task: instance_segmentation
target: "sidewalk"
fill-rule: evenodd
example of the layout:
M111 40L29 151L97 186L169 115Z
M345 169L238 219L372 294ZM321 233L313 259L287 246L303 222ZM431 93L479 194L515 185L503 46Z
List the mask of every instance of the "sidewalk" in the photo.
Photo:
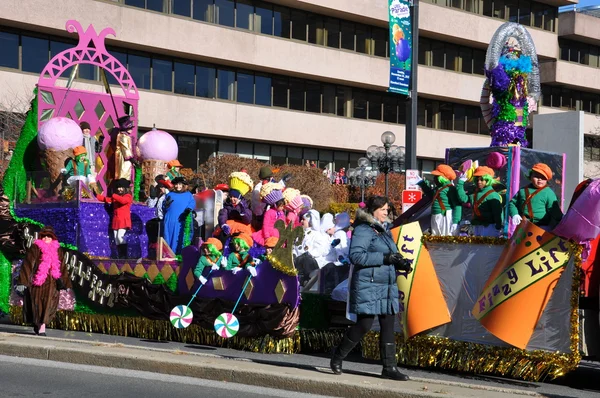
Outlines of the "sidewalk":
M293 391L334 396L353 397L361 396L378 397L484 397L488 398L505 397L509 395L532 396L543 396L534 392L430 379L414 378L406 382L397 382L378 378L376 374L371 375L364 372L353 372L338 376L333 375L329 369L316 367L312 369L297 367L291 361L285 367L258 363L245 359L227 359L217 355L151 348L143 348L127 345L33 336L10 333L0 333L0 354L5 355L49 360L62 362L146 371L275 388Z

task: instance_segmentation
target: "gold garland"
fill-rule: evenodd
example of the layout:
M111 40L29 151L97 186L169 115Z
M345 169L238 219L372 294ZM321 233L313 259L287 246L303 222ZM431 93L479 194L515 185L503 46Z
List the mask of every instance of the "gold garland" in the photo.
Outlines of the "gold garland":
M422 238L422 242L427 243L427 242L436 243L459 244L473 244L496 245L504 245L508 240L505 238L490 237L472 236L433 236L429 234L425 234Z
M292 276L296 276L299 274L298 273L295 267L290 267L286 265L281 261L277 258L271 254L270 254L266 256L268 261L274 269L285 274Z
M583 247L579 245L574 245L573 252L575 257L571 296L570 333L570 353L566 354L537 350L530 351L507 347L500 347L482 344L458 341L442 337L424 335L416 336L405 343L401 335L397 334L396 338L399 364L422 367L437 367L461 372L497 374L502 376L521 379L529 381L539 381L547 378L554 379L576 369L581 359L579 348L579 293L581 269L581 255ZM379 359L379 332L369 332L362 340L363 357L371 359ZM454 237L441 237L452 239Z

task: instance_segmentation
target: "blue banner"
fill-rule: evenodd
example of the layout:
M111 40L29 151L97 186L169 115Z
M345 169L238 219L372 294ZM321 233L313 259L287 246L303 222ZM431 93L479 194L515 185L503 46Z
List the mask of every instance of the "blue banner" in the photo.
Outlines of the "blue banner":
M389 28L390 58L390 70L389 91L391 92L408 95L410 87L412 52L411 10L408 1L404 0L388 0L389 8Z

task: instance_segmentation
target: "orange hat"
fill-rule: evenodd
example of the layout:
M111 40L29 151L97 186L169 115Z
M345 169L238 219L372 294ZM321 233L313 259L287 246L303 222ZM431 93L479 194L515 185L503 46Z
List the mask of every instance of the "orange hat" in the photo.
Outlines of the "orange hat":
M80 155L83 154L87 154L86 148L83 146L78 146L74 148L73 151L75 157Z
M449 166L444 164L441 164L436 167L437 168L430 173L437 176L442 176L446 178L451 181L456 179L456 174L454 170Z
M223 247L222 243L220 240L210 237L212 238L208 238L203 244L203 245L210 244L214 245L217 250L222 251Z
M266 239L264 245L267 248L274 248L277 244L279 239L278 238L273 236Z
M543 163L538 163L533 166L531 170L532 172L536 172L542 175L547 179L545 180L551 180L553 175L553 173L549 166Z
M178 167L183 167L183 165L176 159L168 162L167 165L169 168Z
M245 241L248 246L251 247L253 246L253 240L248 234L242 233L241 234L237 236L239 238Z
M226 184L219 184L214 187L214 190L226 191L227 193L229 190L229 186Z
M485 166L479 166L475 171L473 175L473 176L478 177L486 175L489 175L493 177L495 176L494 170L489 167Z

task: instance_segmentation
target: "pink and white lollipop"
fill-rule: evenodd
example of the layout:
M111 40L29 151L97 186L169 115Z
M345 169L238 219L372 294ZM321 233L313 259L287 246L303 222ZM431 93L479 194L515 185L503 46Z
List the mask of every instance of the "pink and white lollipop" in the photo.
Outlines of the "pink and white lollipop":
M218 335L224 338L230 338L236 335L239 329L239 322L237 318L231 313L221 313L217 318L214 323L215 330Z
M172 325L176 328L186 328L192 323L193 319L193 313L191 309L187 306L181 305L175 307L171 310L170 318Z

